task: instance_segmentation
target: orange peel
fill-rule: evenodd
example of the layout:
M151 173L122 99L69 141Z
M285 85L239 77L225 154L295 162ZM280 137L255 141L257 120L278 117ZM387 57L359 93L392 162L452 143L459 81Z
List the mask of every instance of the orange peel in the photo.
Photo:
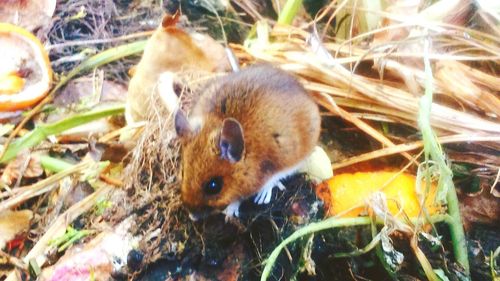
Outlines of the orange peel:
M383 192L387 199L388 209L391 214L400 217L404 213L411 218L418 217L421 213L420 200L416 190L416 177L408 173L386 172L361 172L340 174L336 175L319 187L320 192L319 196L326 201L329 216L334 216L339 214L343 217L357 217L366 213L367 203L373 193L378 192ZM435 203L436 191L437 189L435 184L431 184L430 189L424 201L424 205L427 211L430 215L438 213L441 209L439 205ZM424 181L421 187L425 187Z
M14 74L9 74L1 76L0 77L0 94L14 94L20 91L21 91L25 84L25 79L21 77L16 73L12 73Z
M0 23L0 52L3 58L0 67L0 111L11 111L20 110L32 106L46 96L52 84L52 71L48 55L40 41L30 32L20 27L7 23Z

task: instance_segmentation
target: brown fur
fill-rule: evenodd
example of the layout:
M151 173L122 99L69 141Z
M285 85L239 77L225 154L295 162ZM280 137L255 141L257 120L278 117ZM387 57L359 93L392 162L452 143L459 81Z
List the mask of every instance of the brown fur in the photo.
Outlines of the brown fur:
M195 212L205 211L209 209L222 209L232 202L255 194L271 176L278 172L297 165L311 153L318 140L320 129L320 117L317 105L294 78L285 72L267 65L261 65L247 68L237 73L230 74L209 86L194 107L192 117L201 117L202 123L199 129L183 138L182 162L183 166L182 199L186 206ZM234 118L239 121L243 129L245 146L242 159L234 163L220 158L218 144L218 139L224 118ZM203 183L214 176L222 176L224 181L223 190L217 195L207 196L202 189Z

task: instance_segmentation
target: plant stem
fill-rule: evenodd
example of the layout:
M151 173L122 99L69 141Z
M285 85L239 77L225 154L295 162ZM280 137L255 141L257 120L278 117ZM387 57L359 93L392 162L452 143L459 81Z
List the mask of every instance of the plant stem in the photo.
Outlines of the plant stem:
M425 83L425 92L420 101L420 110L418 119L418 123L421 130L424 144L425 157L426 163L429 163L429 159L432 159L438 167L439 174L437 200L440 204L445 197L448 208L450 233L455 257L457 262L465 269L466 274L470 279L470 271L466 240L460 213L459 208L459 204L455 188L452 179L453 173L446 163L444 154L434 133L430 124L431 109L433 97L433 76L428 53L430 41L426 40L424 46L424 65L426 78ZM426 185L430 186L430 170L427 168L427 178Z
M449 226L450 230L450 234L452 241L453 249L457 262L463 266L465 270L467 276L470 276L470 267L468 258L468 254L466 240L463 226L459 209L459 203L455 188L453 187L448 189L447 195L448 207L448 212L450 216L450 221Z
M62 120L53 123L40 125L29 133L11 143L0 160L0 163L4 163L15 157L19 153L23 150L31 148L37 145L49 136L58 134L64 131L101 118L124 113L124 104L117 105L77 114Z
M370 217L350 218L341 219L333 217L320 222L311 223L304 227L299 229L296 231L277 246L270 255L265 263L265 266L261 276L261 281L265 281L268 277L271 272L272 268L282 249L288 244L302 237L303 236L327 229L339 227L365 225L370 223Z
M304 236L317 232L328 229L340 227L347 227L352 226L367 225L371 223L372 219L368 217L344 218L332 217L322 221L309 224L297 230L277 246L272 252L266 261L264 269L261 276L261 281L266 281L281 251L290 243ZM430 223L435 223L443 221L448 222L450 217L447 215L435 215L430 218ZM423 223L423 219L411 219L412 223ZM383 224L384 220L377 219L376 224Z
M303 0L288 0L285 4L277 20L278 24L282 24L291 25L302 4Z
M370 243L361 249L358 249L351 252L343 253L333 253L332 257L336 258L355 257L360 256L367 253L372 250L377 246L381 239L380 237L380 233L375 233L375 236L372 236L372 239Z
M285 4L278 17L277 22L279 24L287 25L291 25L298 11L302 5L303 0L288 0ZM245 40L245 45L247 45L248 41L255 39L257 35L258 22L252 26L252 27L250 31L249 31ZM263 23L267 24L266 22Z

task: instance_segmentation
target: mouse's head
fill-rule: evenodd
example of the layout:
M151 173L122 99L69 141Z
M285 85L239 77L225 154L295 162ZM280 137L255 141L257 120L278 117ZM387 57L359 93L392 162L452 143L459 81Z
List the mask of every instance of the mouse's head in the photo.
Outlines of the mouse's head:
M231 203L247 195L248 187L260 184L254 180L259 178L255 171L244 164L245 160L245 141L243 129L239 121L233 118L220 119L214 116L209 116L199 124L192 124L181 111L177 111L175 118L175 127L182 144L182 169L183 173L181 190L182 200L186 207L195 215L202 216L217 210L221 210Z

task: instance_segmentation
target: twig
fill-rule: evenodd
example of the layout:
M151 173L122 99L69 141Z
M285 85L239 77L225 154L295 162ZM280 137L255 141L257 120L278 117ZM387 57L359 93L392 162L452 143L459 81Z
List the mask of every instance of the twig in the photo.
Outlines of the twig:
M51 45L45 48L48 51L55 49L57 49L74 46L89 45L96 44L111 43L128 40L143 37L149 36L153 34L154 30L150 31L145 31L126 35L113 38L99 39L89 40L71 41L58 44Z
M338 163L331 164L334 170L355 164L361 162L370 160L381 157L396 154L405 151L411 151L423 147L423 141L417 141L409 143L401 144L391 147L381 149L370 152L346 159ZM500 136L494 135L460 135L454 135L441 137L436 140L441 144L451 143L468 142L500 142Z
M330 96L319 93L319 94L323 98L318 102L334 113L338 113L342 118L352 123L357 127L366 133L371 136L384 145L389 146L387 147L392 147L397 146L393 142L383 135L374 129L365 122L346 111L338 107ZM406 158L411 161L418 165L418 164L412 156L407 153L403 152L401 154Z
M86 161L82 161L81 163L74 166L59 173L55 174L32 185L25 188L23 192L16 194L15 196L1 202L0 205L0 213L29 199L36 196L49 191L56 187L56 183L63 178L74 173L81 171L87 168L92 164L91 159Z
M110 185L117 186L115 187L120 187L124 186L124 184L121 180L109 177L102 174L100 174L99 177L102 181Z
M495 195L497 193L495 188L497 183L499 182L500 178L500 167L498 167L498 171L495 179L490 189L490 193Z
M107 142L113 139L114 138L119 136L126 132L138 129L143 128L147 122L145 121L140 121L126 126L118 129L114 131L108 133L99 138L98 142Z

